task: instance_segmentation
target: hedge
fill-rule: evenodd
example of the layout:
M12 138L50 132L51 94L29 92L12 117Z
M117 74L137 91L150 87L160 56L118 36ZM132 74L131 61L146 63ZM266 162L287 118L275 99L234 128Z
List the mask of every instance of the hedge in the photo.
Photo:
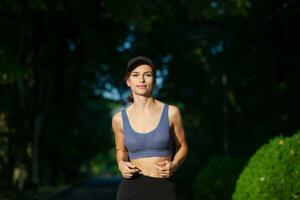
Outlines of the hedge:
M233 195L233 200L285 200L300 199L300 131L299 131L291 137L286 137L280 136L273 139L267 144L263 145L251 158L246 166L240 175L236 184L235 191Z

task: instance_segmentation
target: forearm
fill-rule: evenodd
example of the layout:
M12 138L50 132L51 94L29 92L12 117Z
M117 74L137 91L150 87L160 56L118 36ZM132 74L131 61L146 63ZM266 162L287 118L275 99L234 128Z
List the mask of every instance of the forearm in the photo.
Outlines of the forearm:
M118 164L120 161L128 161L128 152L123 150L117 150L116 153L116 160Z
M186 157L188 153L188 146L185 144L183 144L183 146L182 144L176 153L172 161L172 163L176 165L176 169L182 164Z

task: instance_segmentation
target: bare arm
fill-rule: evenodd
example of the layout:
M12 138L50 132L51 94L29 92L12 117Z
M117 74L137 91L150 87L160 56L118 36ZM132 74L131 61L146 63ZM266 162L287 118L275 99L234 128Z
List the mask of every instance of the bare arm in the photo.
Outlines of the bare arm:
M184 161L188 153L188 147L182 122L182 119L180 111L176 106L171 106L170 104L169 109L169 119L171 123L171 129L175 139L176 143L177 150L175 155L172 161L167 160L159 162L156 166L158 168L159 172L162 177L168 177L172 175Z
M180 111L177 106L171 106L170 104L170 108L169 110L170 114L170 118L171 126L173 133L174 134L177 148L177 151L172 162L176 167L176 169L182 164L186 157L188 153L188 146L185 134L185 131L183 126L182 119Z
M124 143L124 135L123 130L122 117L120 112L119 112L115 114L112 119L112 127L114 134L116 149L116 158L118 165L118 167L121 173L124 178L130 178L134 172L135 172L139 171L137 167L130 162L128 162L128 151Z
M114 115L112 119L112 127L114 134L116 150L116 158L118 164L119 162L120 161L128 161L128 152L124 144L124 139L123 128L121 114L120 112Z

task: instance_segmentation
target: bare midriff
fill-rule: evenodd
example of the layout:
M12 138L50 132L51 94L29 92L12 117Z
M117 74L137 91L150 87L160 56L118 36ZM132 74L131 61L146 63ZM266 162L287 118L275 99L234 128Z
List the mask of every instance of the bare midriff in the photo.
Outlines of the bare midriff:
M163 176L160 176L158 168L155 167L155 165L158 165L158 162L167 160L170 161L171 161L171 156L167 156L169 157L148 157L133 159L131 159L131 163L133 164L142 171L143 175L153 177L159 177L161 178Z

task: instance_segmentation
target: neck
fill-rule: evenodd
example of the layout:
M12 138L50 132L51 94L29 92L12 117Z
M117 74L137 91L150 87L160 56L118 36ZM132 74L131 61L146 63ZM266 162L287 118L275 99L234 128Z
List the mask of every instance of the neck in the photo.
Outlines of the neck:
M154 106L155 102L155 99L152 97L147 97L139 96L134 98L134 103L133 101L132 107L135 111L139 111L143 112L150 109L150 108Z

